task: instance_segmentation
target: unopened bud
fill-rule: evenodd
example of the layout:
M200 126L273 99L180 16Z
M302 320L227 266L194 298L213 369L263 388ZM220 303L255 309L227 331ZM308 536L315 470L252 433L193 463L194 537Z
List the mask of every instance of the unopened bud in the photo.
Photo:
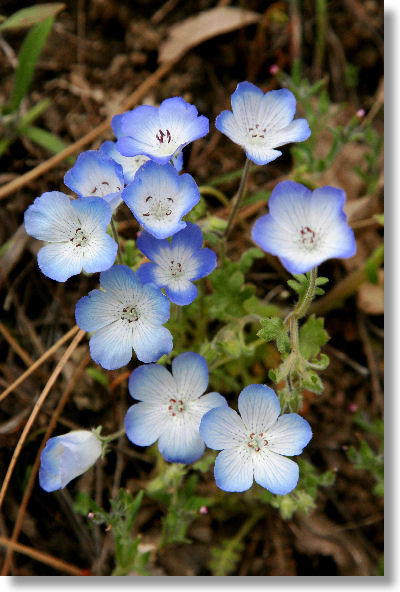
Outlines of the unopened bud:
M358 407L358 405L357 404L353 402L354 403L350 403L348 407L349 411L353 413L357 411Z
M269 73L274 76L277 75L280 70L279 66L276 64L274 64L269 67Z
M203 515L209 514L208 513L208 508L205 506L201 506L199 510L199 513Z
M356 117L360 119L361 119L365 116L365 112L366 113L364 109L359 109L356 113Z

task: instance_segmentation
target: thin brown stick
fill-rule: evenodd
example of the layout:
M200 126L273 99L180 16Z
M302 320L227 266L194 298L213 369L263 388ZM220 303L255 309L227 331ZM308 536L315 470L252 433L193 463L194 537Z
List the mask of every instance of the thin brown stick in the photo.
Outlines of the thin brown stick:
M104 133L109 130L112 115L84 136L64 149L60 152L24 174L14 179L0 188L0 200L13 193L53 168L64 160L95 140ZM170 70L177 60L163 64L140 85L121 106L121 113L131 108L136 104L147 94L151 87L160 81Z
M14 351L23 361L28 367L33 364L33 360L25 350L21 347L8 330L0 320L0 331L6 340Z
M17 379L6 389L0 394L0 402L4 399L27 378L33 372L60 347L74 335L80 328L76 325L71 329L42 355L39 359L35 362Z
M11 541L4 537L0 536L0 545L7 548L11 548L16 551L28 556L57 570L75 576L82 576L82 569L54 557L48 554L31 548L25 545Z
M21 503L19 507L18 512L11 539L12 542L16 542L21 531L24 517L36 479L40 464L41 453L47 441L51 436L56 426L58 420L67 402L69 397L77 382L90 360L90 354L88 353L77 369L67 387L64 391L52 416L50 422L44 435L27 483ZM1 575L7 576L11 564L13 552L13 548L9 546L6 556L3 568Z
M51 389L66 363L84 336L86 332L80 329L56 366L46 385L35 404L31 414L26 424L15 449L5 476L0 492L0 508L1 508L12 474L26 438L35 420Z

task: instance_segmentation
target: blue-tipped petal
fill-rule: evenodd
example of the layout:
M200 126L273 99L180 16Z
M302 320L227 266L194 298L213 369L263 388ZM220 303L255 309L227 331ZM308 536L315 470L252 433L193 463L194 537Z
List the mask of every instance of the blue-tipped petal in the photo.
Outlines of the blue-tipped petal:
M270 148L267 149L261 145L246 145L245 150L247 158L256 164L261 165L267 164L282 155L281 151Z
M132 333L127 330L123 322L119 320L105 326L94 333L89 342L91 356L93 360L107 370L114 370L122 367L128 364L132 357L132 350L133 344Z
M226 448L233 448L243 444L246 440L247 436L243 422L237 413L232 409L228 407L219 407L208 412L202 418L199 430L202 438L208 447L216 450L220 450Z
M141 402L130 407L127 411L124 422L127 438L133 443L140 446L149 446L155 442L163 431L166 415L160 408Z
M242 492L247 490L253 485L253 468L250 454L243 446L222 451L216 458L214 469L214 474L217 486L221 489L228 492Z
M280 495L285 495L291 492L297 486L299 475L298 464L284 456L270 452L264 452L262 449L259 454L254 454L252 457L254 468L254 478L257 483L268 490L272 493Z
M75 316L77 324L83 331L93 332L109 324L120 319L120 315L121 305L117 299L110 299L106 293L101 290L95 289L86 296L83 297L77 302L75 310Z
M74 211L71 206L71 199L66 195L56 190L51 192L47 192L36 198L34 202L26 211L24 215L24 223L27 234L39 240L50 242L57 242L69 240L70 235L69 230L69 226L74 224L77 220Z
M123 170L125 184L132 182L137 172L142 165L150 159L147 156L139 155L132 157L125 157L117 150L115 142L110 141L106 141L100 146L99 150L100 154L106 158L110 158L120 165Z
M171 374L162 366L158 364L149 364L140 366L133 371L130 376L128 386L130 395L135 399L151 404L159 405L168 400L177 396L177 390L176 383Z
M170 462L175 462L189 464L198 460L204 452L205 446L199 435L198 431L192 421L186 421L176 418L178 421L169 423L168 428L164 430L159 439L158 445L160 452L164 459Z
M69 243L49 243L40 250L37 257L39 267L43 274L52 279L60 282L64 282L71 277L78 274L82 271L82 257L77 252L76 248Z
M157 275L157 270L160 268L154 263L143 263L137 270L137 275L142 283L144 285L150 283L154 285L159 287L163 287L163 284L159 282Z
M263 96L262 103L260 107L260 116L262 112L262 118L259 122L261 128L266 128L268 135L272 135L285 128L291 123L295 115L296 109L296 100L292 92L287 89L271 90Z
M196 280L207 276L216 268L217 264L217 258L215 252L208 248L202 248L196 256L197 262L197 267L196 272L192 280Z
M66 174L64 178L64 183L81 197L92 196L96 196L104 198L110 195L114 195L120 193L123 188L124 182L122 167L112 159L103 157L99 151L92 150L81 153L78 157L76 162L72 168Z
M185 228L178 233L174 234L172 238L171 243L173 247L178 247L188 251L195 252L202 248L203 240L203 235L201 230L199 226L195 224L187 222ZM154 260L154 257L148 257Z
M164 355L170 353L173 347L173 343L172 336L169 330L161 326L156 326L148 328L137 329L133 336L133 345L137 358L144 363L155 362Z
M136 241L136 245L138 248L147 258L156 263L162 262L164 258L164 254L165 250L170 248L170 244L168 240L164 239L156 239L153 235L146 231L142 231L140 235Z
M225 110L218 115L216 119L215 125L218 130L225 135L232 141L240 146L244 146L246 140L232 112Z
M278 397L273 390L265 385L259 384L255 384L245 387L241 392L238 399L238 408L244 424L249 432L256 432L254 433L264 432L272 425L276 422L281 410Z
M278 418L277 422L266 431L266 438L268 441L268 449L279 454L291 456L301 454L304 448L312 438L312 431L308 422L298 414L292 413L285 414Z
M165 290L167 296L171 302L180 306L188 305L192 303L196 298L198 294L198 289L191 281L185 280L180 281L178 286L166 286Z
M172 363L172 373L177 385L178 390L182 396L192 399L196 399L202 395L207 389L209 379L209 375L207 363L204 357L194 352L185 352L176 357Z
M137 289L137 286L140 286L140 282L134 271L127 266L123 265L115 265L110 269L100 274L100 283L102 288L114 296L118 299L120 298L129 300L131 298L133 290Z
M279 147L291 143L304 141L308 139L311 135L311 131L308 123L306 119L296 119L290 123L287 127L280 129L275 133L271 134L269 140L272 146Z

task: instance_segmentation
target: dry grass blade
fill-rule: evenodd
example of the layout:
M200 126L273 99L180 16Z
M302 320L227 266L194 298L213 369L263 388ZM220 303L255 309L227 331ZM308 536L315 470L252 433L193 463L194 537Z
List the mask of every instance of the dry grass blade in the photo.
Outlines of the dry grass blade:
M15 449L9 466L6 473L2 487L0 491L0 508L1 508L11 477L23 445L30 430L51 389L66 363L84 336L86 331L79 330L79 331L63 355L50 377L45 387L40 395L26 424Z
M24 362L27 366L31 366L34 362L26 351L21 347L8 330L0 321L0 331L4 337L11 347L15 352Z
M36 550L24 545L9 540L4 537L0 536L0 545L7 548L11 548L16 551L24 554L59 571L64 572L69 575L78 576L82 576L82 569L65 562L45 553Z
M11 542L16 542L22 528L23 520L31 494L33 489L40 464L41 453L47 441L51 436L54 430L58 420L72 391L90 360L90 354L88 354L83 361L82 361L61 397L48 426L39 449L26 486L12 534ZM8 548L4 564L1 575L6 576L10 568L14 549L10 546Z
M60 347L67 341L80 329L76 325L69 331L52 346L35 362L17 379L6 389L0 395L0 402L3 400L29 376L33 372Z

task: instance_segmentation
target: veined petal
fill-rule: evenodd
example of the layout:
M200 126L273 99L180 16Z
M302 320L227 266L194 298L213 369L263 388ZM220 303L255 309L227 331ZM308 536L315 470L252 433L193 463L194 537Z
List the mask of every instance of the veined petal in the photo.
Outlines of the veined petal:
M252 486L253 480L253 468L249 451L242 445L237 447L224 450L217 456L214 468L214 474L217 486L221 489L228 492L242 492L247 490ZM216 410L211 410L210 413Z
M307 215L309 210L309 205L312 193L308 188L301 184L290 181L284 181L277 184L272 192L268 202L268 205L271 216L286 228L287 232L292 231L294 226L304 225L305 220L305 215Z
M217 407L227 407L228 405L227 400L223 396L216 392L212 392L202 396L195 401L196 407L196 413L198 413L198 424L199 424L204 414L208 412L208 411Z
M218 115L216 119L215 125L218 130L225 135L235 143L241 146L245 146L246 138L242 130L242 126L239 125L232 112L225 110Z
M185 352L176 357L172 363L172 373L177 386L177 390L181 397L187 400L196 399L202 395L206 391L209 380L208 366L204 357L194 352Z
M141 289L141 284L134 271L127 266L123 265L114 265L112 268L101 273L100 278L100 283L103 289L107 291L113 298L122 303L131 303L132 297L137 291Z
M263 91L251 83L247 82L242 82L237 85L236 91L232 94L231 101L233 114L242 133L247 134L249 127L251 128L255 122L258 123L258 116L264 96Z
M190 420L185 420L185 418L176 416L173 419L177 421L168 422L168 426L164 430L159 438L158 447L163 458L169 462L176 462L189 464L198 460L204 452L205 446L199 434L195 424Z
M112 370L120 368L128 364L132 357L132 350L134 339L134 335L132 331L122 320L119 320L107 325L96 331L91 338L89 343L91 356L93 360L107 370Z
M245 146L245 151L248 158L253 162L259 165L267 164L282 155L282 152L269 148L262 144L255 144L247 143Z
M96 331L101 328L120 319L123 306L118 300L111 298L103 291L95 289L86 296L82 297L76 304L75 315L76 321L79 327L84 330L90 332Z
M261 129L266 128L268 136L277 130L281 130L290 124L294 117L296 110L296 100L292 92L287 89L271 90L265 94L260 105L257 120Z
M90 233L100 231L98 230L106 231L111 219L112 212L110 206L101 197L86 197L70 201L71 206L75 212L80 223L86 232Z
M178 233L174 234L172 238L171 243L173 250L177 249L177 256L181 248L185 253L188 252L194 253L202 248L203 241L203 235L201 230L199 226L195 224L187 222L185 228ZM153 261L155 259L152 257Z
M298 464L284 456L262 449L260 452L252 455L252 460L254 468L254 478L257 483L271 492L275 494L284 495L291 492L297 485L299 476Z
M66 174L64 178L64 183L81 197L92 196L104 197L110 194L118 193L122 190L124 181L122 167L112 159L103 157L97 150L89 150L79 155L75 164Z
M255 384L245 387L241 392L238 399L238 408L244 424L248 431L257 433L266 431L269 427L275 423L281 411L278 397L272 389L262 384Z
M84 271L87 273L97 273L109 269L114 264L118 249L118 244L114 241L112 237L105 233L98 233L92 237L90 242L84 250L82 263Z
M192 303L195 299L197 297L198 291L197 287L189 280L179 280L175 282L170 284L165 287L166 294L170 301L180 306L188 305Z
M299 415L294 412L289 414L285 414L278 418L277 422L266 431L265 436L268 442L268 449L278 454L291 456L301 454L304 448L309 442L312 436L311 428L308 422Z
M157 271L160 268L154 263L145 263L141 264L136 273L140 280L143 285L150 283L154 284L156 286L160 287L164 287L164 283L159 281Z
M203 417L201 421L199 430L202 438L208 447L216 450L220 450L226 448L233 448L240 445L247 444L247 437L244 425L242 420L234 410L228 407L218 407L207 412Z
M125 157L117 150L115 141L106 141L99 147L100 154L107 158L110 158L120 165L122 166L125 184L132 182L138 170L143 164L149 160L149 157L141 155L130 157Z
M133 338L133 345L137 358L144 363L155 362L162 356L171 352L173 345L172 335L169 330L162 326L151 326L143 324L138 326L132 336Z
M311 131L308 123L306 119L296 119L284 128L280 129L279 128L268 136L268 144L272 147L279 147L291 143L304 141L310 137Z
M196 261L197 265L192 280L196 280L205 277L211 273L215 269L217 265L217 258L215 252L208 248L203 248L197 253L196 257Z
M82 270L83 260L82 251L73 246L70 242L50 243L44 246L38 253L38 265L41 270L47 277L60 282L64 282L72 276L79 274Z
M143 105L123 114L120 121L117 121L117 128L118 134L116 134L118 139L117 148L123 156L135 156L139 154L146 154L153 145L159 126L159 121L158 110L155 106ZM129 139L129 143L124 141Z
M158 364L147 364L138 367L131 373L128 386L130 395L135 399L143 401L148 405L160 406L170 400L168 399L177 397L177 388L176 383L170 372L165 368Z
M124 422L127 438L133 443L140 446L148 446L154 443L159 437L164 428L164 424L167 418L166 412L154 406L141 402L130 407L126 414Z
M37 239L49 242L58 242L67 241L79 224L77 215L71 205L71 201L69 197L61 192L54 191L52 192L47 192L36 198L34 202L26 211L24 217L25 228L27 233Z
M136 244L139 250L149 259L155 263L160 265L164 260L166 256L165 252L170 250L170 244L168 240L164 239L157 239L151 234L146 231L143 231L137 239Z

